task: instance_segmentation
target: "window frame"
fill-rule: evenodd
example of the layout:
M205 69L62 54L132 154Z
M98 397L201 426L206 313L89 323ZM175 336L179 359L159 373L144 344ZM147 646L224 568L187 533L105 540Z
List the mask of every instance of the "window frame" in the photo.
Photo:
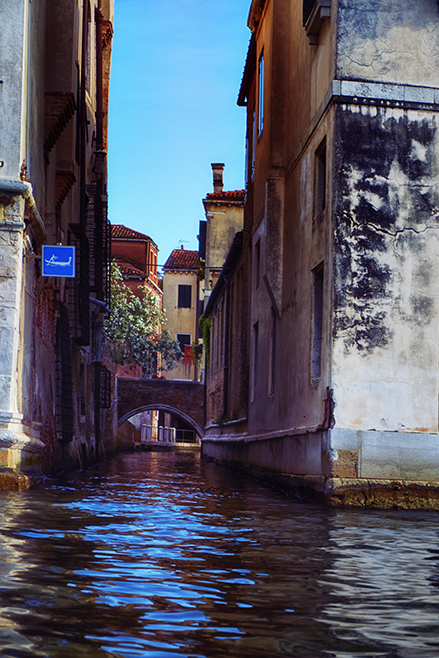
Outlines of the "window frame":
M261 238L259 237L255 244L255 257L254 262L255 266L254 277L254 282L256 291L260 287L261 273Z
M177 308L192 308L192 285L188 284L178 284L177 297Z
M256 321L253 325L252 337L253 341L252 350L252 367L251 371L252 375L251 386L251 401L254 402L256 397L256 393L258 370L258 364L259 342L259 321Z
M326 136L320 143L318 148L316 149L315 154L314 200L315 216L319 215L326 209L327 191L327 159Z
M192 334L184 333L176 333L176 341L178 341L182 352L184 355L184 347L185 345L190 346L192 345ZM181 338L179 337L188 337L188 342L182 342Z
M258 60L258 124L257 128L258 138L259 140L262 135L264 127L264 91L265 75L264 71L265 67L265 63L264 50L262 50Z
M269 377L268 382L268 393L269 397L273 397L275 393L276 355L277 333L277 321L275 309L271 306L270 329L269 361L268 374Z
M324 272L324 262L320 262L312 271L312 331L311 354L311 378L313 382L321 379L322 373L323 332L324 316L324 285L325 281Z

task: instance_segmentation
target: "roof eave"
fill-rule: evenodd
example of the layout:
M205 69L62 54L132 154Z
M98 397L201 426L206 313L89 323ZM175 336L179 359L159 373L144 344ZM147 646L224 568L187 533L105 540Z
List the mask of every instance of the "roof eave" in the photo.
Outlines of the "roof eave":
M254 72L256 69L256 40L254 31L251 36L247 53L245 65L242 79L237 101L237 105L243 107L247 105L249 89L250 87Z

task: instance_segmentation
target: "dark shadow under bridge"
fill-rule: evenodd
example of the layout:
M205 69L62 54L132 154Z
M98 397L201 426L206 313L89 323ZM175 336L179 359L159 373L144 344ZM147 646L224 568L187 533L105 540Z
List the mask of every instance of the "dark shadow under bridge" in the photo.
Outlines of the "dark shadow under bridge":
M169 413L186 423L197 433L200 438L204 436L204 385L200 383L153 379L147 380L120 378L117 383L118 413L118 423L119 427L127 420L136 414L153 409Z

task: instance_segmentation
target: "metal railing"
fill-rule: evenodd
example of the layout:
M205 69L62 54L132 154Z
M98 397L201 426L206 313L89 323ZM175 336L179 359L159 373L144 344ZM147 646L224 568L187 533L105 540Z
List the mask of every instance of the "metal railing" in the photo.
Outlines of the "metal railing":
M164 443L199 443L198 437L194 430L181 429L177 429L173 427L166 427L142 424L141 429L141 436L140 443L142 444L151 442Z

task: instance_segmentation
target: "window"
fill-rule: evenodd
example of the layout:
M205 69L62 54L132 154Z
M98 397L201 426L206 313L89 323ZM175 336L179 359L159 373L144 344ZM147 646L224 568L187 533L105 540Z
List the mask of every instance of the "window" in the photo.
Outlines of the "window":
M100 369L100 408L108 409L111 408L111 373L106 367L101 364Z
M191 285L178 285L178 308L191 308Z
M90 288L89 284L90 278L89 270L90 258L89 242L85 232L80 224L69 224L69 228L68 241L70 246L75 246L76 250L76 278L69 280L67 291L67 299L70 316L71 326L71 334L73 339L77 344L87 346L90 344Z
M89 259L89 271L90 291L97 293L96 297L105 301L109 304L110 287L109 280L110 267L108 266L110 258L110 225L108 219L107 199L98 193L96 183L86 186L87 201L86 214L86 233L89 243L90 254Z
M316 161L315 184L315 201L316 215L320 214L326 207L326 141L324 140L316 151Z
M151 278L157 278L157 255L151 248L150 251L150 255L151 253L150 260L151 258L150 269L150 274Z
M260 283L260 240L259 238L255 246L255 286L256 290L259 287Z
M259 59L258 66L258 138L260 137L263 131L264 117L264 53L262 53Z
M184 354L184 346L188 346L192 344L191 338L191 334L176 334L176 340L179 342L182 353Z
M276 316L274 308L272 306L271 311L271 324L270 331L271 329L270 342L269 367L268 371L269 373L268 392L269 396L273 396L275 391L275 371L276 349Z
M253 326L253 360L252 377L251 398L252 402L255 398L257 374L258 366L258 352L259 348L258 344L259 340L259 327L257 321Z
M324 272L323 263L313 270L313 328L312 351L312 380L320 379L321 373L322 340L323 336L323 296Z
M246 167L245 176L246 186L253 178L255 167L255 159L256 137L256 115L254 107L250 114L251 118L251 123L248 127L247 135L246 140Z

